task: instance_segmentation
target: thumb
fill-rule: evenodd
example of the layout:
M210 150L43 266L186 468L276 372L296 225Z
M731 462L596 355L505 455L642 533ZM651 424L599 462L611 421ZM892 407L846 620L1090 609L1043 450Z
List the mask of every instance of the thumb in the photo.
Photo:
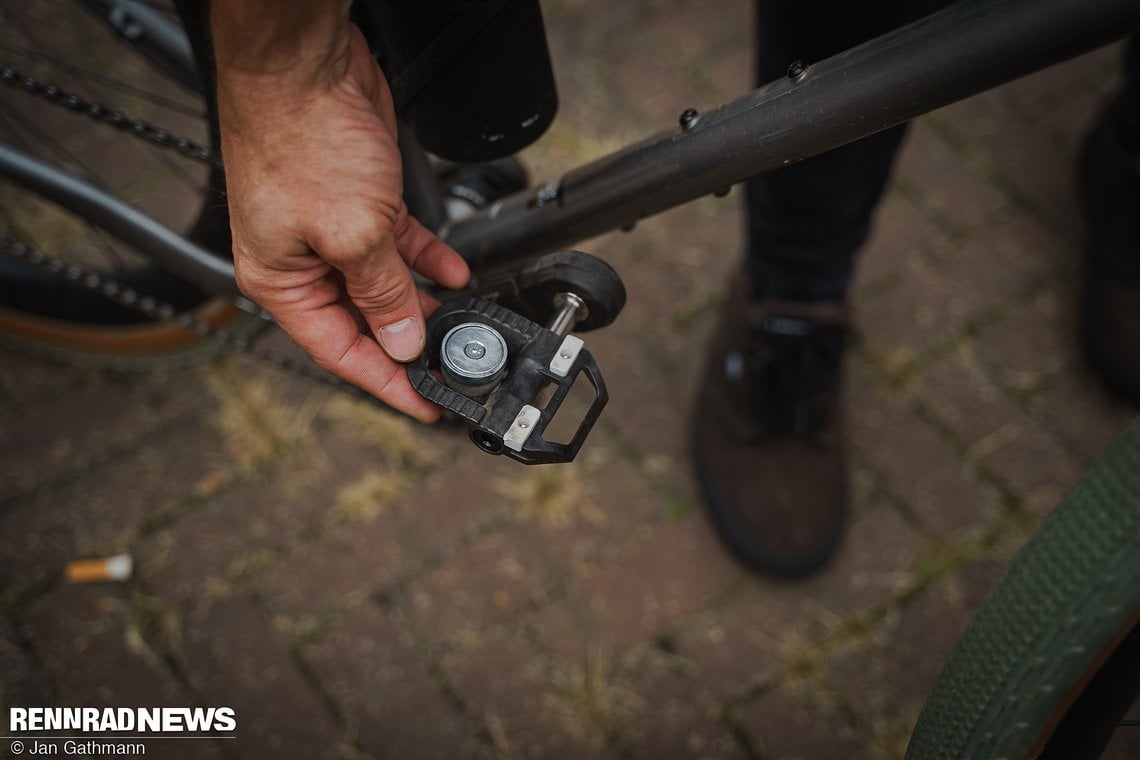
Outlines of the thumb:
M398 362L408 362L418 357L423 350L426 338L425 321L420 299L409 269L392 246L391 250L365 257L342 270L349 298L363 317L371 333L390 357Z

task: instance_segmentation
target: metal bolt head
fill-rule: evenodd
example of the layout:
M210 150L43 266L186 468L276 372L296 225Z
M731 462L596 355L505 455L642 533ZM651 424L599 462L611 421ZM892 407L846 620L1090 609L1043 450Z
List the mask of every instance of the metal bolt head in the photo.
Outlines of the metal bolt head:
M803 62L799 60L794 60L789 66L787 72L788 78L795 82L802 80L806 75L807 68Z
M464 346L464 354L469 358L475 360L482 359L486 354L486 347L481 343L477 341L471 341Z
M688 130L695 126L699 118L699 113L696 109L688 108L683 111L679 118L679 124L684 130Z

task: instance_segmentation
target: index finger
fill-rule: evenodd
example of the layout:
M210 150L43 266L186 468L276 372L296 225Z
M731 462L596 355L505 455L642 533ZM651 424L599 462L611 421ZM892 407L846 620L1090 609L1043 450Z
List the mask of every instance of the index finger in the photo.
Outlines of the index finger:
M343 303L335 302L299 314L287 311L273 315L279 324L323 369L361 389L392 407L424 423L434 422L440 417L441 409L419 395L410 384L405 367L392 359L371 336L362 333L356 319Z

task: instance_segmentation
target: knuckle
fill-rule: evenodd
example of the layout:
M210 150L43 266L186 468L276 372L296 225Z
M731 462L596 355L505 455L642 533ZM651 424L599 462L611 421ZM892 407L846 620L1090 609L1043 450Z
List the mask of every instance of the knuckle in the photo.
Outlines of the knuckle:
M320 252L322 257L341 268L349 267L379 248L383 248L394 242L395 237L392 222L380 215L361 213L336 220L329 219L318 226L314 233L314 249Z

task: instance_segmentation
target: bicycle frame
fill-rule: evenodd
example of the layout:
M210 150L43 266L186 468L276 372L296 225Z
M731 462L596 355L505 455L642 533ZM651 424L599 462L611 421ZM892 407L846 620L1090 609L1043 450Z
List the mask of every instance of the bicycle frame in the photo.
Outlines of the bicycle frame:
M1132 0L963 0L933 15L790 75L657 135L498 202L468 218L436 230L479 272L564 247L611 229L626 228L644 218L760 174L899 124L922 114L1121 38L1140 28L1140 2ZM231 265L158 225L112 196L60 170L0 144L0 173L68 207L152 254L167 266L215 291L236 293ZM442 219L442 203L423 157L409 152L405 161L413 211L428 219Z

